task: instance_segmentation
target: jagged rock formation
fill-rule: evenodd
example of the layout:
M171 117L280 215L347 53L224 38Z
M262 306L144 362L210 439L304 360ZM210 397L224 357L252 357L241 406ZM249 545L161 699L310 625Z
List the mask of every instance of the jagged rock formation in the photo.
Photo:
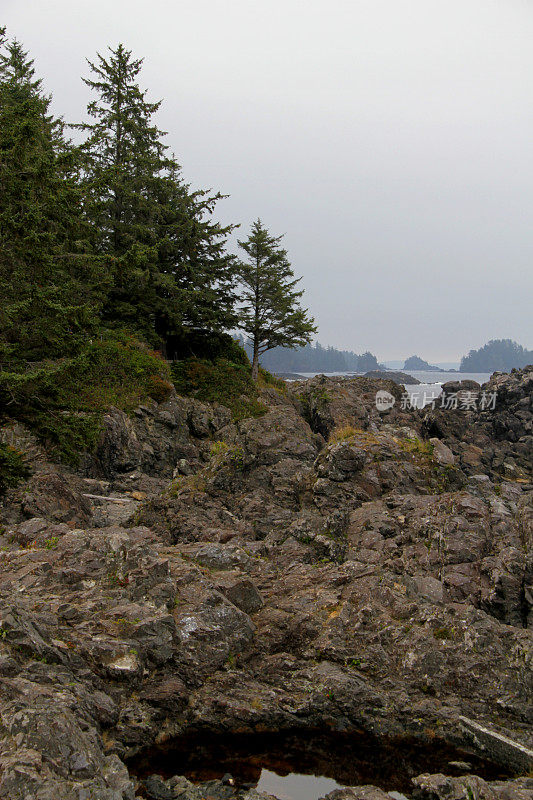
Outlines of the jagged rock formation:
M474 734L470 719L519 743L517 771L526 772L532 740L532 515L531 466L533 370L493 377L488 388L499 393L495 411L442 409L378 411L374 401L378 388L400 399L401 391L392 381L317 378L264 394L266 415L234 423L228 410L173 396L167 403L140 407L132 417L110 410L96 458L86 460L83 473L75 475L35 454L33 475L26 487L4 499L0 589L0 797L129 800L142 790L133 773L143 753L195 731L227 732L339 730L390 741L443 742L490 761L505 758ZM464 797L464 778L423 775L413 783L412 798ZM192 798L208 795L182 778L144 780L143 797ZM496 784L469 778L473 798L533 798L528 782ZM365 788L334 797L375 799L386 795L375 788ZM210 797L234 797L235 788L213 782ZM240 796L259 798L252 788Z
M385 371L381 370L373 370L366 373L365 377L380 379L389 379L401 385L418 385L422 382L411 375L401 371L395 371L389 370Z
M437 437L449 445L457 455L460 467L468 474L485 474L497 482L503 478L508 478L527 487L531 481L531 467L533 463L533 407L532 403L533 383L533 365L522 370L514 370L509 374L494 373L488 383L481 387L473 382L450 383L443 386L444 392L453 393L462 388L469 393L466 403L459 403L458 408L441 408L438 400L435 409L426 409L423 430L425 434ZM464 409L461 405L468 405L468 400L472 401L471 407Z

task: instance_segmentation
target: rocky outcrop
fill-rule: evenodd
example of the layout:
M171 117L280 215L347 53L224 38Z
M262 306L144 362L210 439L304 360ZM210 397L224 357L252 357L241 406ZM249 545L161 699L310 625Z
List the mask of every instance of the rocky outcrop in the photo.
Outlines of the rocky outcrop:
M372 370L372 371L365 373L365 377L376 379L391 380L400 385L420 385L421 381L411 375L404 372L388 370L387 371L381 370Z
M96 458L83 476L40 461L28 485L4 499L0 587L0 761L0 797L132 799L137 796L195 798L200 796L260 798L260 794L219 781L199 788L180 778L156 777L135 772L144 752L183 741L191 732L230 733L335 730L431 748L436 742L468 752L476 764L500 758L462 720L466 719L526 750L531 747L532 575L531 413L532 371L492 378L500 403L495 410L401 409L401 391L393 382L316 378L263 396L269 411L262 417L233 422L228 410L174 397L164 404L142 407L132 417L110 410ZM427 774L412 784L413 798L467 797L463 778ZM471 777L472 796L482 798L530 797L528 783L497 783ZM377 390L388 391L398 402L381 412L374 403ZM363 787L337 797L380 797L383 789Z
M487 384L465 388L466 382L443 385L443 399L438 400L435 408L426 408L424 418L423 431L425 435L436 436L447 444L456 455L461 468L468 474L484 473L497 482L504 478L531 486L531 466L533 459L533 366L520 370L515 370L509 375L495 373Z
M117 409L112 409L105 415L103 431L96 455L88 469L96 475L109 478L135 471L154 476L170 478L181 460L197 462L202 451L202 441L212 436L214 432L230 422L231 416L229 410L221 406L209 406L202 403L173 395L169 401L159 405L154 402L140 407L130 416Z
M364 377L351 379L319 375L311 379L291 386L291 395L298 403L298 410L314 432L327 438L334 429L349 425L367 429L381 424L382 416L376 407L376 392L386 390L394 399L393 408L385 413L384 419L389 422L403 422L408 425L414 423L414 415L401 412L402 389L391 379L378 380Z
M414 787L413 800L462 800L462 798L475 798L475 800L531 800L533 796L533 783L532 779L526 779L503 783L499 782L488 783L477 776L467 776L463 778L452 778L439 774L434 775L421 775L413 780Z

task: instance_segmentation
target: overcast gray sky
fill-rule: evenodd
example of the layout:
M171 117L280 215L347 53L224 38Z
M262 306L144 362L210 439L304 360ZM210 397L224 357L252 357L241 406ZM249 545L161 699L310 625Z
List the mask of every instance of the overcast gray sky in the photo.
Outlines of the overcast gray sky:
M306 290L305 301L318 322L320 342L361 352L369 348L380 360L402 358L417 353L430 360L453 360L491 338L513 338L533 348L533 4L528 0L204 0L45 0L0 0L0 22L29 49L47 89L54 94L54 110L70 121L81 120L89 95L79 76L88 74L84 59L120 41L146 60L141 79L153 99L165 98L158 120L183 167L184 176L195 185L216 188L232 196L218 206L221 220L241 223L244 238L252 221L259 216L275 235L283 232L291 261Z

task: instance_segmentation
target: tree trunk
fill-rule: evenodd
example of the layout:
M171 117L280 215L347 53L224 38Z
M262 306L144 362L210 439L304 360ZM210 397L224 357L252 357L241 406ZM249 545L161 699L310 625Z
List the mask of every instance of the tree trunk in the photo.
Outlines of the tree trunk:
M253 354L252 367L252 380L256 383L258 378L259 356L259 347L258 342L254 340Z

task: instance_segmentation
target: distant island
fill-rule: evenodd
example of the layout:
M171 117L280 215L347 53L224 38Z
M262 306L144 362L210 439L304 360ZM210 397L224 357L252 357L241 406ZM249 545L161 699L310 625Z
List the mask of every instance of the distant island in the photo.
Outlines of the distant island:
M441 368L435 365L432 365L418 356L414 355L405 360L403 370L435 371L442 371Z
M358 372L362 373L382 368L374 354L367 352L359 355L351 351L338 349L331 347L325 347L318 342L314 344L292 349L277 347L262 355L261 365L266 369L277 374L282 373ZM235 337L250 356L250 346L242 335Z
M361 354L348 350L342 350L329 346L324 346L318 342L292 349L277 347L264 354L261 359L261 363L264 368L276 374L287 374L349 372L361 373L388 372L388 377L394 379L390 373L396 371L392 368L392 361L389 366L379 363L375 355L368 351ZM510 339L490 341L478 350L471 350L461 359L459 372L490 373L496 371L508 372L514 368L522 368L533 363L533 351L527 349ZM413 355L404 360L401 372L423 371L430 372L458 372L454 369L449 369L429 363L418 355ZM242 334L233 336L251 357L251 347Z
M510 338L490 341L478 350L470 350L469 354L462 358L459 372L491 372L495 371L508 372L514 368L522 368L533 363L533 351L526 349Z

